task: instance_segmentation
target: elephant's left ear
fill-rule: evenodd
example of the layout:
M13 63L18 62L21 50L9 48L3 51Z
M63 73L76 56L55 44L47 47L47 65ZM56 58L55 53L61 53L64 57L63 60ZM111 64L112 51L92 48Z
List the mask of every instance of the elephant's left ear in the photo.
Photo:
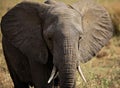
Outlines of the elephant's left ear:
M45 18L46 13L49 8L46 4L37 3L29 2L22 2L18 4L9 11L2 17L1 26L1 31L3 35L3 37L7 39L11 44L27 57L29 58L29 60L45 64L46 62L47 64L48 56L48 50L45 41L43 37L43 29L42 27L44 18Z
M79 43L80 61L82 62L86 62L92 58L92 57L96 55L96 54L109 40L112 37L113 33L113 26L109 15L107 11L102 7L95 3L91 0L78 0L80 1L76 3L71 6L78 11L82 16L83 30L84 32L82 38Z

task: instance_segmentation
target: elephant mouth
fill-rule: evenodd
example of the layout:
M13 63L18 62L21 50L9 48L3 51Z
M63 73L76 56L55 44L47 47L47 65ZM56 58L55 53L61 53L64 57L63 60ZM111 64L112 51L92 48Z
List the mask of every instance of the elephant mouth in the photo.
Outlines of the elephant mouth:
M58 76L59 73L56 67L54 65L50 76L50 77L48 81L48 84L54 79ZM79 74L85 83L87 82L85 77L83 73L80 65L77 67L77 72L78 70Z

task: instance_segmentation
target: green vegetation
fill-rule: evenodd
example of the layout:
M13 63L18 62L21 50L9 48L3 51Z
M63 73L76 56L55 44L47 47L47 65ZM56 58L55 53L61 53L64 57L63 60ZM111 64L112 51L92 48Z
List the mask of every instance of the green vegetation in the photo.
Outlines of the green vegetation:
M112 18L115 29L115 31L114 36L106 46L98 53L96 57L87 63L83 64L81 64L82 68L88 82L85 84L79 76L77 76L77 88L119 88L120 86L120 0L95 0L104 6L110 13L111 17ZM0 88L11 88L13 87L12 80L10 78L7 68L4 58L2 50L2 46L1 43L0 44ZM1 17L6 13L8 9L12 8L15 4L22 1L23 0L0 0L0 19L1 21ZM58 0L60 1L64 1L66 3L72 3L78 0ZM33 0L36 1L43 2L43 0ZM0 35L0 42L1 42L1 33Z

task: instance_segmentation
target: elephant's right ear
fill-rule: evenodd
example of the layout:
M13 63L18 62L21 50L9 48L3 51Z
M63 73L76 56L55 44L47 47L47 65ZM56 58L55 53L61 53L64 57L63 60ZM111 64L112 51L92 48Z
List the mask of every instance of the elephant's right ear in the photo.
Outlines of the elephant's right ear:
M83 35L81 36L82 38L80 39L79 46L80 59L81 62L85 62L89 61L92 57L96 55L98 51L100 51L103 46L109 41L112 36L113 32L113 27L112 22L110 18L109 13L102 7L98 5L98 4L91 0L80 0L76 3L75 3L72 5L73 9L74 9L81 14L82 20L82 24L79 25L82 25L83 31Z
M30 58L34 61L36 61L45 64L47 62L48 56L48 52L46 44L43 38L43 34L42 25L44 23L42 23L45 16L45 14L49 7L44 4L40 4L28 2L23 2L17 5L5 14L5 16L3 16L1 23L1 30L4 38L5 38L13 45L17 48L25 55L29 58Z

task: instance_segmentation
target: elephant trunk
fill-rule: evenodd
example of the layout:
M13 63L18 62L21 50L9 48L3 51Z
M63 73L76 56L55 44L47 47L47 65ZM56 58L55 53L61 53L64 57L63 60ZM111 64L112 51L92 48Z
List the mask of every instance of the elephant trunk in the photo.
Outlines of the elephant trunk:
M71 40L72 39L69 35L65 34L67 35L64 40L63 44L63 48L60 50L64 53L63 54L58 56L62 56L60 58L60 63L58 63L59 65L58 69L60 78L60 88L75 88L75 83L76 79L75 81L76 67L76 62L78 57L77 57L76 53L77 49L74 41L73 43Z
M72 34L69 34L72 32L67 32L63 34L59 34L61 35L57 34L57 36L59 35L60 36L64 36L60 38L62 39L59 40L59 42L57 38L56 41L54 43L54 55L53 62L57 69L59 73L60 83L60 88L75 88L76 79L75 76L77 68L78 55L77 51L78 53L78 42L74 40L72 35L71 37Z
M77 59L78 57L76 55L76 51L75 53L76 50L69 40L66 40L64 43L64 50L63 48L64 52L63 50L64 54L62 57L61 62L60 64L62 64L58 66L60 66L59 69L60 83L60 88L75 88L75 82L76 84L75 80L76 68Z
M63 69L59 70L60 82L60 88L75 88L75 77L76 65L72 63L73 64L68 63L63 65Z

